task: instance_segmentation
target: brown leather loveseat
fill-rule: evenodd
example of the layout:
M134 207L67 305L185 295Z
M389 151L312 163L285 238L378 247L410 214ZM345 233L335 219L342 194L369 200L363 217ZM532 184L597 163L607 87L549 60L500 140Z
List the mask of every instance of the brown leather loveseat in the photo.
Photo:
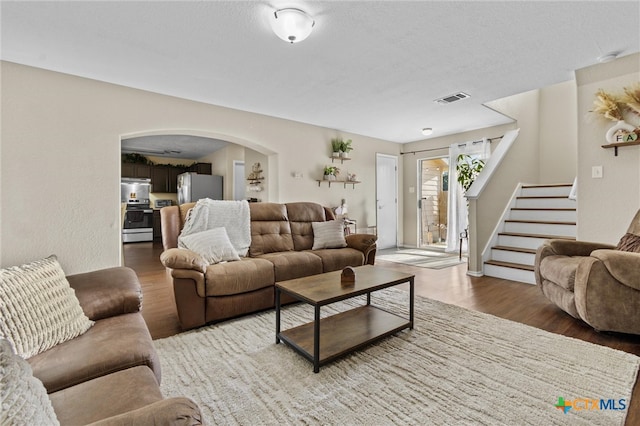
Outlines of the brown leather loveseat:
M34 376L44 384L60 425L83 425L95 422L100 425L149 424L201 424L201 414L197 405L188 398L164 398L160 391L160 364L150 334L140 311L142 294L140 284L134 271L125 267L116 267L66 277L74 291L86 316L96 322L88 331L77 337L53 347L28 359Z
M186 249L178 249L178 237L184 224L187 213L196 203L161 208L162 235L164 250L160 260L171 271L178 314L182 328L186 329L274 307L275 282L308 276L342 269L347 266L358 266L374 263L376 250L376 235L356 234L346 236L347 247L312 250L314 244L313 223L336 219L332 211L316 203L306 202L291 203L250 203L251 243L248 256L236 261L209 265L198 254Z

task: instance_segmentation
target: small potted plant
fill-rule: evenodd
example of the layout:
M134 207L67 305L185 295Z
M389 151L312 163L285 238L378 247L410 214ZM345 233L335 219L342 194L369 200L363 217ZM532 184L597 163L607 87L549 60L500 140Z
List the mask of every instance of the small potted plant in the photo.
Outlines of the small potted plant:
M353 150L352 145L351 147L352 141L353 140L349 139L341 142L340 151L340 157L343 158L349 158L349 152Z
M332 157L337 158L340 156L341 147L343 142L341 139L337 138L333 138L331 141L332 151Z
M325 166L324 171L324 180L335 181L337 176L339 173L339 168L335 166Z

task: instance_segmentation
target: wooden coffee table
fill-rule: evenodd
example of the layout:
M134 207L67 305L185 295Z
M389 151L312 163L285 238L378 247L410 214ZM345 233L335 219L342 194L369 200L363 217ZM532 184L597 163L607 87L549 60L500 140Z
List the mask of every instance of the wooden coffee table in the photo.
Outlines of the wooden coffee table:
M337 271L276 283L276 344L283 341L312 362L314 373L318 373L320 366L341 356L352 352L375 341L407 328L412 329L414 318L414 275L407 274L371 265L354 268L356 275L355 283L346 286L341 283L341 271ZM394 286L406 282L410 283L409 302L409 319L378 307L371 305L371 292ZM296 299L314 306L315 314L312 322L283 331L281 331L281 304L280 300L282 291ZM325 318L320 319L320 308L325 305L366 294L366 304Z

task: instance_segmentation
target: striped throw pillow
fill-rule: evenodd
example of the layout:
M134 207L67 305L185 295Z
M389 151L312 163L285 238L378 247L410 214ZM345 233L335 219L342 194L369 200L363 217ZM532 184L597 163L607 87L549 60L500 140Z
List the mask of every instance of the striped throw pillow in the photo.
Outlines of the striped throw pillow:
M335 248L342 248L347 246L344 234L343 225L342 221L330 220L331 221L319 222L312 222L312 226L314 235L314 241L312 250Z
M17 354L24 358L29 358L86 332L94 323L86 317L73 290L66 279L65 275L55 255L23 265L0 269L0 338L5 338L11 342Z

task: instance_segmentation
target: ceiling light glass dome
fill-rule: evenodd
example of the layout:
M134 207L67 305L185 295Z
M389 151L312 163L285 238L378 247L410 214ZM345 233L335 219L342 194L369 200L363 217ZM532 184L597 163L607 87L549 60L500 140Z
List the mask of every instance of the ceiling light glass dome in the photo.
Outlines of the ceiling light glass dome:
M307 38L310 34L315 23L315 21L308 14L301 10L293 8L288 8L275 11L271 20L271 27L275 34L281 39L290 43L297 43Z

